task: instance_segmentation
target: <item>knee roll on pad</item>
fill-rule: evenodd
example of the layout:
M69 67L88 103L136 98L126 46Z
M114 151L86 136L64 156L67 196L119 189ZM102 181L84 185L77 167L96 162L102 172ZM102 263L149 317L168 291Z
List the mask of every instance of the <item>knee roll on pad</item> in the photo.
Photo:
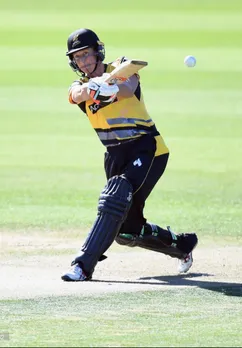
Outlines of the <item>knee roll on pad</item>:
M131 205L133 189L131 185L125 177L121 176L114 176L108 180L108 182L101 194L99 199L98 210L99 213L108 213L112 215L117 217L118 219L125 220L128 211Z

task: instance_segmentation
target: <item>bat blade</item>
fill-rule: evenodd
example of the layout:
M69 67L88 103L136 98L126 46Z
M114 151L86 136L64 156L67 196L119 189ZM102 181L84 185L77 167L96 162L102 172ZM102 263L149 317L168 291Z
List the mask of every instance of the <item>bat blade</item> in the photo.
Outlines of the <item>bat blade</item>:
M122 63L113 70L105 80L105 82L110 83L121 83L128 79L128 78L136 73L141 69L148 65L148 62L139 60L128 60Z

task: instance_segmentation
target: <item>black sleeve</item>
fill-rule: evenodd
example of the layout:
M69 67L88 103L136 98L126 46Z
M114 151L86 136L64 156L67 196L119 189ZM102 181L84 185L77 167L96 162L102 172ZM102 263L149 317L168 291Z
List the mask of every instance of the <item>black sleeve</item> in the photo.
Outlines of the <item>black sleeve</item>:
M82 102L78 104L77 104L80 109L86 114L86 102L84 102L86 101Z
M138 85L134 93L134 94L139 101L141 98L141 87L139 82Z

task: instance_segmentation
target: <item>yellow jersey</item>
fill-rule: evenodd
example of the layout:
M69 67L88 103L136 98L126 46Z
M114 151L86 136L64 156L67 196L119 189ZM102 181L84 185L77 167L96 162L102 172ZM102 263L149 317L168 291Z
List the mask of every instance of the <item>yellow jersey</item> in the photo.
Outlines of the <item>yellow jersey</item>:
M107 147L112 146L116 146L135 139L147 134L154 136L156 140L156 151L155 156L158 156L169 152L169 151L162 137L157 130L155 124L148 113L145 106L141 89L140 82L139 82L134 94L131 98L125 98L119 97L112 103L104 106L96 103L91 99L77 105L87 114L87 115L91 124L103 145ZM105 65L105 72L110 73L123 59L119 58L115 61ZM81 84L89 81L87 77L83 77L78 82ZM69 94L69 102L74 103L71 97ZM76 81L71 85L75 85Z

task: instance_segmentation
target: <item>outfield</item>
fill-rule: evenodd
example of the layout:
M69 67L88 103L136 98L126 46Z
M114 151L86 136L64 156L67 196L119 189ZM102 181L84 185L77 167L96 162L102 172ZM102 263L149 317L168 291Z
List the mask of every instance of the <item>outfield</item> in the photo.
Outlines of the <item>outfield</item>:
M10 347L25 346L113 346L238 347L242 345L241 325L242 267L242 184L242 98L242 3L238 0L213 0L127 1L117 4L118 11L114 10L110 0L101 3L83 4L75 0L70 3L60 0L57 9L55 4L46 0L37 3L26 0L1 3L0 36L1 40L0 119L0 157L1 313L0 335L9 333L9 339L1 340L0 345ZM81 245L95 216L98 196L105 183L103 167L103 148L85 116L67 101L68 87L76 77L69 67L65 56L67 36L78 27L87 27L96 31L106 46L106 62L119 56L147 60L150 64L140 73L147 108L170 149L171 154L166 172L147 202L145 212L148 219L162 226L170 225L175 232L197 231L200 243L194 253L195 262L189 274L177 277L176 260L144 250L126 249L114 243L107 253L108 259L98 265L93 282L65 284L59 278L68 268L73 256ZM197 58L197 65L193 70L184 66L183 58L190 53Z

